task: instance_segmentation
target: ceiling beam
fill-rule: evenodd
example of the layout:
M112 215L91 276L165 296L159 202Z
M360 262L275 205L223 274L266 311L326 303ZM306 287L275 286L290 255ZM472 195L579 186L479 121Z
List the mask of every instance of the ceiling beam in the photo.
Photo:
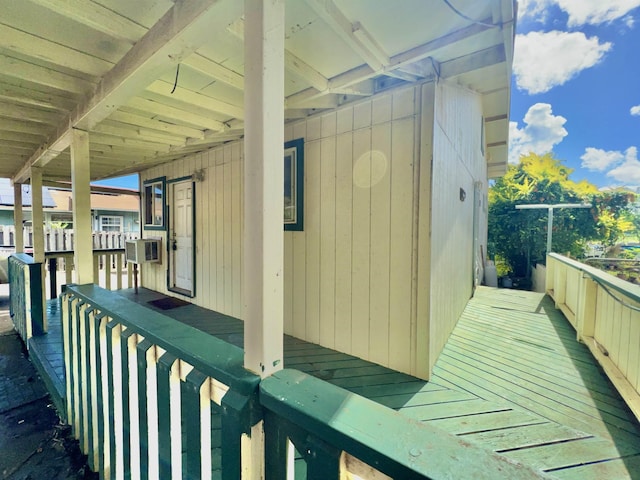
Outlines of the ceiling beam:
M174 120L182 124L190 124L202 128L220 131L224 129L224 124L220 121L190 112L187 107L182 109L171 106L151 99L136 97L127 103L126 108L130 108L144 112L149 112L160 117Z
M134 190L123 188L111 187L95 185L91 185L91 193L101 193L106 194L119 195L140 196L140 191ZM51 188L70 191L72 188L71 182L65 181L52 181L51 180L43 182L43 186Z
M86 78L80 78L80 76L74 76L59 72L53 69L30 63L24 61L10 56L0 54L0 71L3 75L21 80L30 82L67 93L70 92L74 94L83 94L91 90L95 84Z
M9 103L0 101L0 117L4 117L16 120L28 121L32 122L50 124L55 124L64 116L60 113L44 110L36 108Z
M244 109L240 106L233 105L211 97L178 86L172 91L173 85L167 82L161 80L157 80L148 86L146 90L166 98L179 101L187 104L210 110L232 118L240 119L244 119ZM220 130L224 129L224 125L220 123Z
M73 127L90 130L133 97L166 71L190 55L205 42L213 28L222 27L241 14L242 2L228 2L225 9L216 9L217 0L189 0L175 3L159 21L153 26L101 80L94 93L78 106L61 125L52 143L58 143L66 137L68 147L68 134ZM22 184L29 177L31 166L44 166L43 154L50 149L50 145L44 145L30 158L13 180Z
M201 55L197 53L183 60L183 65L206 75L235 88L240 90L244 90L244 77L240 74L232 70Z
M307 81L312 87L318 90L325 90L328 86L328 79L314 68L285 48L285 68L291 72L296 74ZM240 40L244 40L244 18L239 18L227 27L227 30Z
M440 76L443 78L451 78L475 70L505 62L506 60L504 45L500 44L492 47L447 61L440 64Z
M335 4L332 0L307 0L308 4L321 19L355 52L374 70L378 70L389 64L389 57L375 40L364 28L359 22L352 23Z
M7 50L29 57L33 57L39 60L54 64L74 71L99 77L112 67L112 63L88 54L22 31L0 23L0 44Z
M43 126L39 123L26 121L22 119L16 120L2 118L2 129L7 131L40 135L42 135Z
M320 91L310 88L289 96L286 101L287 107L299 108L301 104L307 106L311 100L374 77L380 75L387 74L396 70L425 59L433 55L435 51L487 31L490 27L483 25L475 24L455 31L426 43L391 57L388 66L374 69L368 64L362 65L351 70L338 75L330 79L328 90ZM309 0L315 2L319 0Z
M170 145L177 145L185 142L186 138L178 136L173 136L166 133L133 126L116 122L110 120L106 120L96 126L92 132L95 132L127 138L160 143Z
M73 100L64 97L38 91L20 86L3 83L0 86L0 99L22 104L27 106L43 108L51 110L56 110L65 112L71 110L75 104Z
M133 43L140 39L147 31L144 27L94 2L89 2L85 0L30 0L31 2L42 6L50 10L110 36Z
M153 118L153 113L148 116L138 115L133 113L129 113L122 110L113 113L108 119L135 127L141 127L166 134L188 138L204 138L204 131L194 128L175 124Z

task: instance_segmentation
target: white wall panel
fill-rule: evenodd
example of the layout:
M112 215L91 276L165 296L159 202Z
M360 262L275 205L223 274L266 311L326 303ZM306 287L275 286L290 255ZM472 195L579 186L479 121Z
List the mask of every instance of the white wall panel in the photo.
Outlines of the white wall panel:
M474 182L481 182L486 192L486 167L481 148L482 103L479 95L457 86L441 83L436 87L433 141L431 216L430 318L429 335L429 367L434 364L472 293L475 254L473 250L474 196ZM481 212L475 212L480 216L481 232L486 232L486 220ZM467 196L463 201L460 197L461 188ZM485 248L486 240L481 236L480 244Z
M478 96L457 87L438 85L435 128L421 116L422 86L389 91L337 110L285 126L285 140L305 138L304 232L284 232L284 324L286 333L410 373L426 376L471 293L473 189L474 181L486 178L480 150L481 103ZM235 143L145 172L144 179L165 176L169 179L191 174L194 169L205 168L205 180L196 184L197 247L198 257L196 303L237 317L242 317L242 143ZM145 266L145 285L166 293L166 262L161 266ZM468 196L463 203L459 199L459 187L464 188ZM435 150L431 164L431 142L431 134ZM426 221L429 228L419 227Z

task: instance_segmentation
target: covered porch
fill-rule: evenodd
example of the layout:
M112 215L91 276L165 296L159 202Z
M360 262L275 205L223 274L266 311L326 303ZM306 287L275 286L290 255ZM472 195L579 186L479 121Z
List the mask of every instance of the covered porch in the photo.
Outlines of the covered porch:
M405 417L454 435L457 439L532 468L522 478L529 478L536 471L558 479L637 479L640 468L640 425L585 345L576 341L575 331L550 298L542 294L500 289L480 288L468 305L436 365L432 379L428 382L336 351L286 336L284 340L284 366L287 373L298 371L397 411ZM239 347L243 345L244 323L237 319L188 303L175 303L172 298L146 289L117 291L123 302L132 302ZM31 339L31 355L44 377L54 375L46 384L58 386L58 394L64 398L64 369L59 301L48 302L49 334ZM221 475L219 424L213 424L214 447L213 476ZM308 470L303 455L296 453L295 470L301 475ZM416 452L423 452L425 446L417 434L411 446ZM476 478L478 466L467 465L467 476ZM167 310L149 302L157 301Z

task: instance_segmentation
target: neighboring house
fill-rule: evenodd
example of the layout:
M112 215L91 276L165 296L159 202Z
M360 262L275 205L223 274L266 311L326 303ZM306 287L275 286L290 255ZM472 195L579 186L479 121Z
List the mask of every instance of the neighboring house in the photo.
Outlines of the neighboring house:
M140 232L140 218L139 213L140 205L138 192L127 189L110 188L110 192L95 192L91 194L91 206L93 230L107 232ZM73 228L72 202L72 194L70 190L42 187L43 194L44 220L46 225L55 225L70 229ZM14 191L8 179L0 178L0 226L14 226ZM30 185L22 185L23 220L25 225L31 226L31 204Z
M93 230L97 232L140 232L139 199L138 193L123 189L121 193L117 193L117 189L112 189L113 193L91 193L91 210ZM71 191L50 188L49 192L56 205L52 210L45 215L47 223L54 223L63 225L67 228L73 228L72 197Z
M10 183L9 179L0 178L0 226L10 226L14 225L14 190ZM22 202L24 214L22 219L30 225L31 219L31 185L22 185ZM56 202L50 194L48 188L42 187L43 201L43 205L45 212L56 207Z

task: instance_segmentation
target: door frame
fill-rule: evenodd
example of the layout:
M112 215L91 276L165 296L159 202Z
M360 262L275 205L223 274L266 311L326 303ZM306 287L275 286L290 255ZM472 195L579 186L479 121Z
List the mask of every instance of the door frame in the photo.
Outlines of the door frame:
M167 205L166 209L167 215L167 240L166 244L167 256L168 261L166 274L167 286L167 290L190 298L194 298L196 294L196 198L196 183L191 175L174 179L167 180ZM171 207L174 205L174 184L179 183L187 182L191 181L192 194L191 198L192 218L192 270L191 274L192 278L192 284L191 291L172 285L172 281L174 269L174 258L171 247L171 238L173 230L173 219Z

